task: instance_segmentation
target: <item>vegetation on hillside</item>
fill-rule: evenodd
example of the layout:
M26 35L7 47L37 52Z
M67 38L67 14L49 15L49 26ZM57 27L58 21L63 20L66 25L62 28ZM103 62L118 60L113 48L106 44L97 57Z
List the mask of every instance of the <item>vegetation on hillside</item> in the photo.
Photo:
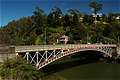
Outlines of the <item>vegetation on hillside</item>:
M66 14L63 14L61 9L57 7L52 8L49 14L47 16L44 12L44 11L37 7L33 13L33 16L23 17L18 20L14 20L8 23L7 25L3 26L0 27L0 44L19 45L33 45L50 44L57 43L57 39L58 39L63 35L67 35L69 38L69 43L73 44L74 43L120 43L120 13L114 13L104 14L101 16L98 14L102 8L102 4L100 4L96 2L91 2L89 6L93 9L93 16L91 12L91 14L84 14L79 11L80 10L73 9L69 9ZM0 64L0 77L4 78L2 79L12 80L10 79L17 80L40 80L43 73L42 73L39 71L34 67L32 65L21 59L8 59L1 63ZM56 75L49 75L45 77L42 77L43 79L41 80L63 80L65 79Z
M10 44L15 45L22 45L47 44L52 44L57 42L57 38L58 40L62 35L66 35L69 36L69 42L67 43L120 43L120 13L115 13L103 14L102 16L98 14L102 9L102 4L100 4L96 2L91 2L89 6L92 8L93 12L90 13L92 14L84 14L79 11L75 9L69 9L66 14L63 14L61 9L57 7L52 8L49 14L47 16L44 12L44 11L37 7L33 13L33 15L32 16L24 17L18 20L14 20L10 22L5 26L2 26L0 29L0 43Z

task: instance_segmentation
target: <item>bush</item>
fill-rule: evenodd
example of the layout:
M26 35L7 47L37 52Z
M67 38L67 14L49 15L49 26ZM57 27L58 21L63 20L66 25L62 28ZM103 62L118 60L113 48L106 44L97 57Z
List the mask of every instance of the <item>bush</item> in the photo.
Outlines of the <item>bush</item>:
M16 59L8 59L1 63L0 68L0 76L1 78L7 80L5 79L10 80L40 80L40 73L41 75L40 71L38 71L35 67L28 63L24 60L20 58Z

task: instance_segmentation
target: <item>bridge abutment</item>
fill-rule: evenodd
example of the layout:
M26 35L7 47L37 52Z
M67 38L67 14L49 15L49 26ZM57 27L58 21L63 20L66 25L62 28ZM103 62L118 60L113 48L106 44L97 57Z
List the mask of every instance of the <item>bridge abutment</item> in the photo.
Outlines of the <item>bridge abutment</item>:
M10 58L14 58L16 56L15 53L15 47L9 46L0 46L0 62L3 62L5 59Z

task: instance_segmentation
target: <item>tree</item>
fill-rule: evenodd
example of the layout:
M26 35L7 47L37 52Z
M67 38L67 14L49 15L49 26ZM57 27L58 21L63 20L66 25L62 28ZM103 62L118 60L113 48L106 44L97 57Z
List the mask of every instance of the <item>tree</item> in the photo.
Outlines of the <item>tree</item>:
M48 35L47 33L48 37L48 43L50 44L57 43L57 39L59 39L63 34L64 36L65 32L63 26L60 26L56 28L49 28L48 31Z
M35 28L33 28L36 32L37 35L40 35L44 33L44 30L47 25L45 24L47 24L47 20L46 15L45 15L43 10L42 10L38 7L36 7L35 11L32 13L34 13L33 18L33 27Z
M9 37L8 33L4 32L6 31L2 29L4 28L0 28L0 44L9 44L10 42L10 35Z
M64 16L64 26L65 28L70 26L71 24L70 16L67 14Z
M96 20L97 14L101 9L102 11L102 4L95 2L97 1L92 1L89 5L92 9L94 13L95 17L95 21L98 21Z
M92 15L84 14L83 21L84 24L87 24L92 25L94 21L94 19Z
M20 18L20 19L16 21L12 21L10 22L5 26L4 27L3 29L2 27L2 32L3 30L5 35L6 33L8 37L9 35L9 40L10 40L9 44L16 45L23 45L28 44L26 45L30 44L34 44L34 42L36 35L34 32L34 30L32 28L33 21L31 17L24 17Z
M82 39L84 32L85 28L84 30L84 26L80 21L80 17L82 16L80 12L78 10L74 9L69 9L68 12L65 17L65 21L64 21L66 25L67 23L66 28L66 32L68 35L69 37L70 35L70 41L71 43L75 43L78 42L76 43L80 42L81 38ZM67 19L68 19L68 20L67 21Z
M39 71L34 67L30 64L28 63L24 60L20 58L16 59L8 59L1 63L0 68L0 75L2 79L9 80L40 80L40 75L41 75L40 71Z
M91 2L89 5L93 10L96 15L98 11L102 10L102 4L98 3L95 1Z
M52 8L52 9L49 15L48 16L47 20L48 22L49 27L55 27L53 28L60 26L62 26L63 22L63 15L61 9L57 7L56 7Z

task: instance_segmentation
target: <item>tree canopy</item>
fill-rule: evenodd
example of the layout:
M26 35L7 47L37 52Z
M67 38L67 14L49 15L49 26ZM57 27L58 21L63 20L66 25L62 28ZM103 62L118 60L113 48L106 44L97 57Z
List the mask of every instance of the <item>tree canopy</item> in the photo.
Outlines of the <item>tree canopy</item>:
M14 20L8 23L7 25L0 28L0 43L10 44L15 45L32 45L37 44L35 45L46 44L50 44L57 43L57 39L58 39L63 35L67 35L69 38L69 42L67 43L89 43L87 42L94 43L99 43L97 42L106 43L120 43L120 21L119 16L120 18L120 13L116 13L104 14L100 17L96 17L98 23L94 24L94 16L93 18L92 14L84 14L79 11L80 10L74 9L69 9L66 14L63 14L62 10L58 7L53 7L48 15L45 14L43 10L38 7L34 9L33 16L23 17L18 20ZM92 2L91 2L89 6L93 8L94 8L94 11L95 15L98 11L102 10L102 4L94 1Z
M102 4L99 3L95 1L92 1L89 5L93 10L95 14L99 11L102 10Z

